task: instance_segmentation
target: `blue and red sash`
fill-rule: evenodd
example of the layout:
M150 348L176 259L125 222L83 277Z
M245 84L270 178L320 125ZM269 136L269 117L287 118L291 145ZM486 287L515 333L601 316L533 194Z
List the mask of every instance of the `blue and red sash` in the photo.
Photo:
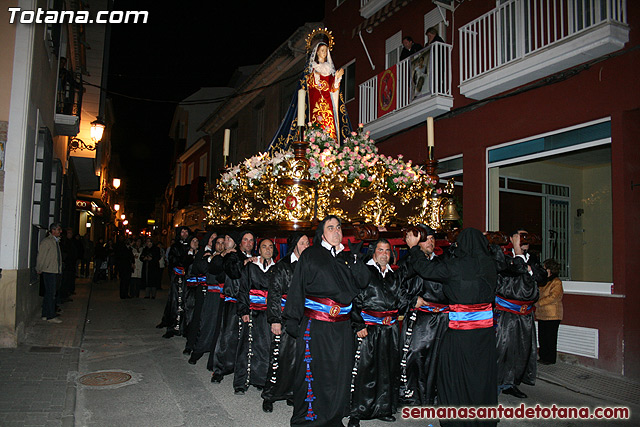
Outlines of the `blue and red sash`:
M250 309L253 310L262 311L266 310L266 299L268 291L264 290L251 289L249 297L250 299Z
M534 305L534 301L522 301L512 300L496 296L495 301L497 310L504 311L520 315L526 315L531 313L533 309Z
M197 286L202 284L206 284L206 277L207 276L204 275L200 276L195 276L187 278L186 283L187 281L187 286L190 287Z
M366 325L391 325L396 323L398 314L398 310L393 310L381 312L374 311L368 310L362 310L361 314Z
M449 305L445 304L440 304L427 301L426 300L426 305L424 305L416 309L412 309L412 310L416 310L428 313L447 313L451 310L449 310Z
M328 298L307 297L305 300L305 307L304 314L308 317L317 320L329 322L338 322L345 321L350 319L350 313L352 308L352 304L347 305L341 304Z
M207 292L216 293L221 293L223 289L223 286L219 284L217 285L207 285Z
M488 328L493 326L493 311L491 303L483 303L479 304L450 304L449 321L449 328L460 330L470 330L475 329Z
M184 276L185 274L185 269L182 267L175 267L174 266L173 271L176 275Z
M225 302L229 302L236 303L237 301L237 299L223 294L221 292L220 297L222 300L223 298Z

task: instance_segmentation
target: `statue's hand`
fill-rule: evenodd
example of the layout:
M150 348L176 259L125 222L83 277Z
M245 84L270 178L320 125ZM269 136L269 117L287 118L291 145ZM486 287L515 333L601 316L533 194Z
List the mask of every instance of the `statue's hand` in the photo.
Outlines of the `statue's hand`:
M338 79L342 78L342 77L344 74L344 70L345 69L341 68L340 69L336 71L335 77Z

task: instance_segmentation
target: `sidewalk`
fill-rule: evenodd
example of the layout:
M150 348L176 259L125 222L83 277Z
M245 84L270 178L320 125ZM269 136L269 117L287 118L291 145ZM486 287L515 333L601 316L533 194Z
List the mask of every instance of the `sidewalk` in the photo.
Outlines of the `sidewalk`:
M64 303L60 319L64 322L60 324L51 324L41 320L39 310L26 330L26 340L14 349L0 349L0 418L2 426L75 426L74 416L76 395L76 386L69 374L78 370L82 333L90 292L90 279L77 279L76 284L76 295L73 295L73 302Z
M232 395L231 382L226 380L220 385L210 385L203 361L195 367L187 364L181 350L184 344L182 339L165 340L160 338L161 332L153 327L160 315L166 292L159 293L158 300L117 300L117 282L108 282L92 287L89 279L78 279L73 302L64 304L63 323L56 325L41 321L38 314L27 329L26 340L16 349L0 349L0 425L5 426L43 426L114 425L106 421L128 416L132 425L213 425L212 414L224 425L234 425L248 416L257 424L267 426L284 424L290 415L287 408L275 408L283 414L265 414L259 409L260 401L258 392L242 397ZM594 402L603 406L631 406L633 419L626 422L630 425L637 421L640 414L640 384L606 372L560 361L556 365L538 366L539 385L525 389L532 394L529 399L516 401L502 394L500 398L502 404L563 403L561 394L571 394L574 401ZM133 377L127 384L137 383L136 388L89 387L76 383L81 375L107 369L131 373ZM168 406L180 409L167 418L160 409ZM375 426L377 422L363 422L363 426ZM507 425L520 425L519 422L503 422ZM398 417L397 426L406 423ZM163 383L167 389L165 393L160 392ZM130 399L133 392L139 399ZM200 398L183 400L194 395ZM88 306L91 297L93 306Z

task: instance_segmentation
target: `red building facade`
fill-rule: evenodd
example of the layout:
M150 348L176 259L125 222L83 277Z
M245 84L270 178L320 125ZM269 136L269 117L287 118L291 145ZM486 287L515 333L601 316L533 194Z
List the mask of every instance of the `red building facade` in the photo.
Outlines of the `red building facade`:
M639 236L640 189L633 184L640 182L640 155L636 145L640 132L640 84L636 75L640 60L639 43L640 4L618 0L571 0L555 7L538 0L437 2L352 0L326 3L325 25L333 32L337 43L332 54L336 67L348 68L345 85L352 85L354 97L346 103L352 123L363 122L384 154L399 155L423 164L427 156L425 123L428 116L435 116L435 156L440 162L440 176L456 179L464 226L507 231L519 225L543 235L542 257L556 258L563 264L564 312L558 350L586 365L640 379L640 346L637 309L640 293L637 286L640 267L631 245ZM423 45L426 29L436 27L445 42L433 44L413 58L399 61L399 44L406 35ZM379 78L392 67L396 77L396 103L390 112L380 116L376 103L381 99ZM429 89L420 91L417 86L421 77L429 82Z

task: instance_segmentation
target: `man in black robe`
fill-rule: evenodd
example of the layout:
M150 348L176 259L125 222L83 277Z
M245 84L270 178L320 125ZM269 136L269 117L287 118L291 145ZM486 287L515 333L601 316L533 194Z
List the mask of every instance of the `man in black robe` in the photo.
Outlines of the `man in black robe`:
M220 383L225 376L234 372L238 342L238 336L241 321L238 316L237 307L237 299L242 281L246 279L245 266L256 259L252 254L256 236L248 230L241 233L233 233L232 236L236 243L239 250L231 249L223 259L223 267L225 275L223 293L225 300L223 310L221 327L215 352L210 353L209 363L213 372L211 382Z
M206 271L206 281L204 285L203 294L204 298L201 313L201 317L199 330L194 347L188 362L195 365L200 358L206 353L214 350L220 328L221 312L220 308L222 299L220 297L224 283L224 272L222 266L222 258L225 253L225 240L226 236L219 236L215 233L211 233L204 250L203 259L207 264ZM230 249L235 248L235 243L230 237L231 245Z
M350 252L345 252L342 243L341 220L330 214L317 227L313 246L305 250L295 268L283 316L287 333L297 339L297 353L294 374L294 410L290 425L337 426L342 425L342 418L348 415L351 375L354 359L354 335L349 321L352 300L368 283L369 271L359 255L359 248L355 248Z
M499 256L499 265L500 269L496 291L495 307L497 348L498 385L502 392L520 398L528 397L517 386L521 384L534 385L537 371L536 357L537 351L537 344L534 320L533 306L539 297L538 283L544 283L546 279L546 272L539 264L537 257L529 253L529 245L520 243L521 234L526 234L526 230L520 228L512 233L510 239L513 247L511 255Z
M394 415L397 410L398 402L400 356L398 342L398 314L403 304L401 296L400 282L389 265L392 257L392 247L387 240L382 238L371 245L372 258L367 262L370 273L370 284L355 297L351 314L353 326L358 338L358 345L353 386L349 427L359 427L359 420L376 419L390 422L395 421Z
M259 256L253 261L248 263L246 267L246 279L241 282L237 303L238 315L242 318L234 375L234 390L236 394L242 394L252 385L261 390L266 382L271 336L267 321L266 308L266 301L269 284L269 271L275 264L273 260L275 249L273 241L269 239L262 239L259 244Z
M208 265L204 257L204 245L200 245L200 241L196 236L192 236L190 243L190 248L186 257L185 267L187 270L185 285L185 295L184 300L185 312L183 318L184 326L184 334L187 338L183 354L190 355L194 348L199 331L202 306L204 301L203 287L206 292L206 274Z
M479 230L469 228L462 231L458 237L453 257L441 263L436 263L423 256L419 256L418 236L409 232L405 238L412 254L412 266L420 276L427 279L441 281L444 285L444 293L449 302L449 326L443 336L437 370L438 403L443 406L497 406L497 398L495 333L493 329L493 319L492 304L494 300L497 277L497 271L495 262L488 247L488 241ZM464 426L497 425L497 420L484 421L478 420L456 421L440 420L441 426Z
M161 323L155 327L160 328L166 327L166 333L162 336L165 338L171 338L172 336L181 334L179 323L183 308L182 303L185 274L185 270L183 265L184 259L189 249L189 243L190 229L187 227L178 227L176 230L176 235L174 243L170 247L168 255L168 260L170 283L170 287L167 301Z
M293 404L293 378L292 374L295 364L296 340L289 335L282 333L282 312L287 296L293 275L294 269L303 251L309 247L309 239L306 235L299 233L293 233L287 240L288 254L279 261L271 271L267 301L267 319L273 336L268 367L267 380L262 394L263 402L263 412L273 412L273 402L281 400L287 400L287 404Z
M448 325L448 301L444 293L442 282L425 279L416 274L411 266L413 256L425 257L433 263L443 262L441 257L435 256L435 231L427 226L421 226L424 230L423 234L426 239L418 243L419 252L411 252L399 262L398 276L402 277L402 287L411 303L407 305L412 309L405 314L401 338L402 348L400 396L401 403L408 406L418 406L433 405L436 397L436 375L437 361L442 337Z

